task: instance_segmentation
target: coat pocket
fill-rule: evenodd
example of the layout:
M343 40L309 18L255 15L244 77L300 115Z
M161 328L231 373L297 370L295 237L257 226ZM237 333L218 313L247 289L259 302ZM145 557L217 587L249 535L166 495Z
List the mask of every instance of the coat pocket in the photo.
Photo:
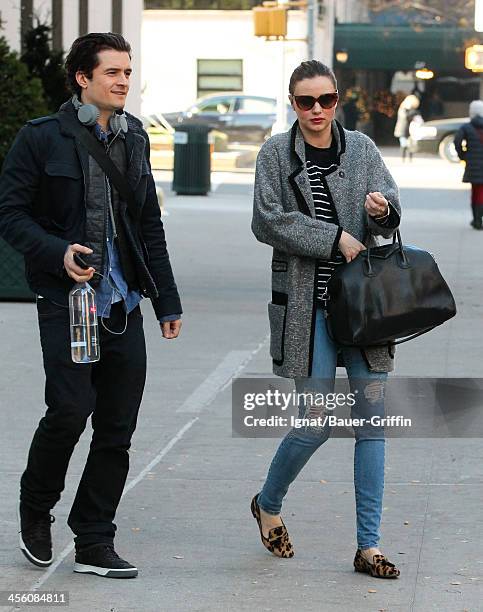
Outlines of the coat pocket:
M73 179L80 179L82 176L82 171L80 167L67 162L57 161L50 160L46 162L45 167L45 173L52 177L65 177Z
M287 294L273 292L272 301L268 305L268 311L270 327L270 354L273 360L276 365L281 365L284 360L284 339L286 323L287 299Z
M272 291L281 294L286 295L287 287L287 274L288 266L287 261L280 260L276 259L272 259L271 268L271 281ZM272 300L275 305L279 301Z
M44 195L45 207L41 212L42 216L48 217L50 223L54 230L65 231L75 225L78 218L80 208L79 204L83 202L84 198L84 183L82 179L82 171L80 166L57 160L50 160L46 162L44 169L44 185L43 189Z

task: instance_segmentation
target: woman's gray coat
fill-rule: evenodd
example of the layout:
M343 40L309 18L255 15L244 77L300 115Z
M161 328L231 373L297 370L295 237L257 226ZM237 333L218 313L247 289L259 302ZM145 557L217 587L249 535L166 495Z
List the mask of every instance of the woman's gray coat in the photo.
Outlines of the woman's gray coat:
M316 219L313 199L305 164L305 142L297 120L290 131L273 136L264 143L259 152L256 165L252 230L258 240L273 247L272 266L272 299L268 306L271 336L270 348L274 374L291 378L311 376L315 319L316 259L330 259L336 253L342 229L366 244L367 226L374 233L390 239L400 222L400 205L398 188L373 141L362 132L345 130L336 119L332 123L332 133L337 143L337 168L325 177L336 208L340 226ZM367 213L364 207L366 194L379 190L390 203L391 214L386 226L379 225ZM394 370L394 347L361 349L370 370L383 372ZM370 236L371 245L377 244L377 238Z

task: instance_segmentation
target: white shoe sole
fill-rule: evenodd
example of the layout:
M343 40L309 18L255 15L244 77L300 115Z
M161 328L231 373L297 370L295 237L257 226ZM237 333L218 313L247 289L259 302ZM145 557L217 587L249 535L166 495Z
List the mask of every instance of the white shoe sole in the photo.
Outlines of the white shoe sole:
M137 577L138 573L138 569L134 567L133 568L119 569L115 569L95 566L83 564L75 562L74 565L74 572L81 573L90 574L94 574L102 577L111 578L132 578Z
M53 556L48 561L41 560L37 558L29 551L22 538L21 526L20 513L20 501L17 505L17 519L18 523L19 543L20 548L25 557L33 564L38 567L47 567L51 565L53 561Z

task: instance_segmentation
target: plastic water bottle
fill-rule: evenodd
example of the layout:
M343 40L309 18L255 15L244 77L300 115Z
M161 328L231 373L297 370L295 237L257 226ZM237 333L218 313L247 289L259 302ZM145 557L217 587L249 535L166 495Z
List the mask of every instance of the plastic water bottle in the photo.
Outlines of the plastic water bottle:
M89 363L98 361L100 358L100 352L98 326L97 314L94 289L86 282L76 284L71 291L69 295L70 324L71 338L71 350L72 360L76 363Z

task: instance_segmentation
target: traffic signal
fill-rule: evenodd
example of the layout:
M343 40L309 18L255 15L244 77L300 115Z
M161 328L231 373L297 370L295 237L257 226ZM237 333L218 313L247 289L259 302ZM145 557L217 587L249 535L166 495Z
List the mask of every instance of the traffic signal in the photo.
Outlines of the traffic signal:
M285 37L287 34L287 9L278 7L253 7L254 32L255 36L264 36L268 37L272 36L277 37Z
M465 67L475 72L483 72L483 45L475 45L468 47L465 51Z

